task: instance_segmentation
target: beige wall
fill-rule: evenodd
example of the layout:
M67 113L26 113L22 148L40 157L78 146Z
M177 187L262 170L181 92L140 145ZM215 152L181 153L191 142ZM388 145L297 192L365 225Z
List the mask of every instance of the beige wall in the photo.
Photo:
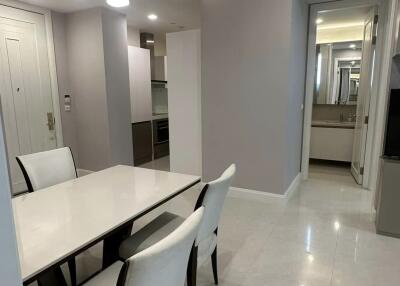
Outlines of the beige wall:
M235 0L202 0L202 84L203 176L206 181L215 178L231 163L237 163L238 170L234 186L279 194L283 194L300 170L303 114L301 108L304 97L304 92L308 9L305 2L296 0L251 0L247 1ZM279 33L276 32L277 23L279 23Z
M284 173L284 190L287 190L295 178L299 173L301 169L302 145L303 123L303 110L302 106L305 98L306 66L306 61L308 36L308 5L303 0L292 0L291 17L290 48L289 75L286 83L289 87L289 91L287 99L285 112L286 118L286 136L285 140L286 144Z
M70 112L66 112L64 109L64 95L71 95L71 89L68 72L67 44L66 33L66 15L62 13L52 12L53 32L57 74L59 93L60 110L62 123L64 145L70 147L73 153L76 164L79 166L79 158L77 142L76 111L75 98L72 99Z
M106 93L104 60L103 41L101 18L101 9L97 8L69 14L67 16L67 48L69 75L72 93L72 99L76 104L76 114L77 136L79 159L79 167L84 169L96 171L109 167L110 158L109 133Z
M132 138L130 119L130 104L128 70L127 39L127 26L125 16L114 11L103 8L94 8L64 15L54 13L55 19L54 25L56 28L54 32L56 51L58 80L61 84L60 89L71 94L73 105L73 112L63 115L63 128L67 130L75 130L76 145L74 154L78 157L78 168L96 171L118 164L126 164L130 165L133 163ZM71 142L74 140L72 134L69 133Z

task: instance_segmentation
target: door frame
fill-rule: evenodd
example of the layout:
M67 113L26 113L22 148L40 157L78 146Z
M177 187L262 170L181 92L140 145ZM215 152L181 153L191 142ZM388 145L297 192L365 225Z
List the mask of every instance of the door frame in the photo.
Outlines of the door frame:
M0 5L6 6L27 11L43 15L45 20L45 24L46 32L48 55L50 76L51 88L51 94L52 98L56 132L57 146L59 148L64 146L62 129L61 114L59 98L58 80L57 76L55 52L53 32L52 23L51 11L49 9L43 8L36 6L23 3L18 1L10 0L0 0Z
M316 21L319 12L323 11L358 7L377 6L379 10L380 20L378 28L378 39L376 47L376 59L374 67L374 79L371 96L369 124L368 130L367 141L365 164L365 171L363 187L372 190L376 189L377 175L379 167L379 158L382 148L383 138L377 147L376 144L376 137L380 135L385 123L384 116L386 108L386 100L389 82L389 75L390 64L389 60L392 56L392 47L388 48L383 44L392 41L395 13L393 5L393 1L397 3L398 0L342 0L344 1L330 2L310 5L308 44L306 87L306 91L304 105L304 116L302 158L301 171L304 180L308 179L309 171L309 163L311 132L313 103L314 84L315 76L315 64L316 42L317 28ZM387 15L391 17L383 17Z

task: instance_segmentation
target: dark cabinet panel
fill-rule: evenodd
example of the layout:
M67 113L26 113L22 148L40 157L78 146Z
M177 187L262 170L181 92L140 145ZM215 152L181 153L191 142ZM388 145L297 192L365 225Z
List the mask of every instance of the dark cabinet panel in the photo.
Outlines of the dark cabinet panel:
M154 147L154 159L156 159L164 157L169 155L169 142L164 142L166 143L155 144Z
M152 126L151 121L136 123L132 124L133 144L134 161L134 165L136 166L152 161L153 157L153 152L152 147L153 143L152 140Z
M169 123L168 119L160 119L158 120L153 120L153 131L154 153L154 159L157 159L169 155Z

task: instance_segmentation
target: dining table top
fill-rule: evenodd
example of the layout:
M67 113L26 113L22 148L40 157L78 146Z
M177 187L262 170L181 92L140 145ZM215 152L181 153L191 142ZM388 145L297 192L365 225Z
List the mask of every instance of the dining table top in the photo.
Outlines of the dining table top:
M114 230L128 222L138 218L199 183L201 177L120 165L97 172L38 191L13 198L14 216L22 276L24 281L28 280L54 265L101 239Z

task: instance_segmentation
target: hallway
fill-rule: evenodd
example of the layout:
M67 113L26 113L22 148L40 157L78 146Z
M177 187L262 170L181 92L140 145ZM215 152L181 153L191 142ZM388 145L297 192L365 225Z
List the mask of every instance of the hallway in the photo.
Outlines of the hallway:
M331 175L314 169L310 179L303 183L298 193L286 204L274 199L243 200L231 196L227 201L220 233L220 267L221 285L237 286L235 285L303 286L319 286L332 285L363 286L398 285L400 278L400 240L376 235L374 231L373 218L371 214L371 193L361 189L355 184L351 175ZM201 285L211 285L212 278L210 270L211 264L200 270Z

